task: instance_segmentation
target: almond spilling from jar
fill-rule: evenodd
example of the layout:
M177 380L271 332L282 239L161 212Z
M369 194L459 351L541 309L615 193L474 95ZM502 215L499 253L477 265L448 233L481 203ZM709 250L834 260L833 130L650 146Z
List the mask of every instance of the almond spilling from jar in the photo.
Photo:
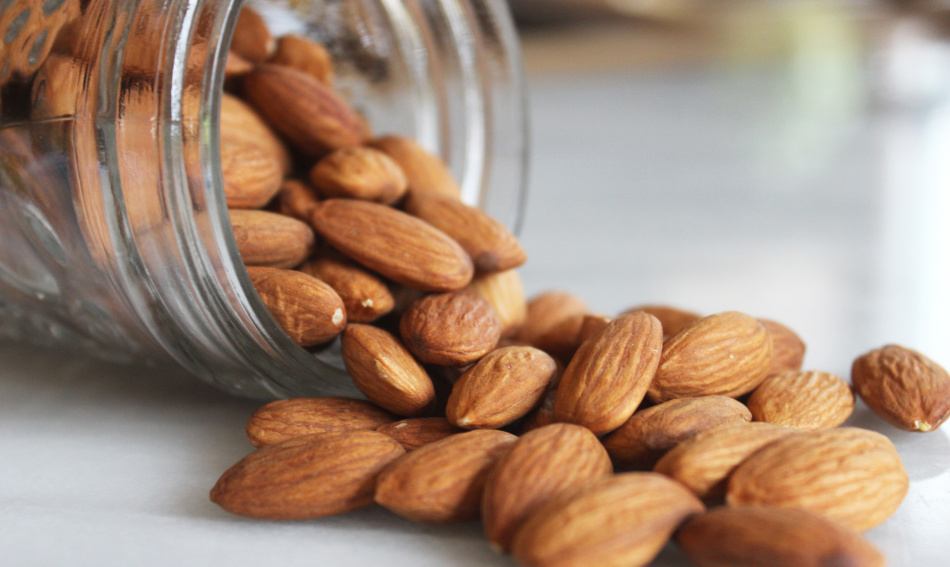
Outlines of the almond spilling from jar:
M426 363L457 367L473 363L495 348L501 335L501 324L490 304L469 289L456 292L429 295L414 302L403 315L400 321L400 333L410 351L420 360Z
M748 406L755 420L766 422L781 426L809 430L832 428L844 423L852 413L854 408L854 398L849 385L837 376L826 372L814 371L788 371L770 377L757 387L748 400Z
M375 431L383 433L395 439L409 452L456 434L466 431L453 425L445 417L424 417L422 418L411 418L385 424L378 426Z
M342 301L333 289L319 280L297 271L268 268L247 267L247 270L255 289L267 309L284 331L300 346L314 346L330 341L342 332L347 322L345 309Z
M295 398L271 402L258 409L248 420L246 430L249 441L256 447L280 442L296 437L321 433L336 433L359 430L374 430L395 420L395 416L364 400L334 397L321 398Z
M387 204L392 204L403 196L407 189L407 180L396 162L381 151L366 147L350 147L337 150L322 158L310 171L310 180L324 198L347 198L367 200Z
M292 268L301 264L312 252L314 245L314 233L307 224L286 216L265 211L236 209L229 211L230 220L239 251L246 266L254 266L280 268Z
M301 266L300 271L325 282L339 294L346 308L348 321L356 323L369 323L393 310L395 302L394 297L384 282L374 274L336 255L327 255L312 260Z

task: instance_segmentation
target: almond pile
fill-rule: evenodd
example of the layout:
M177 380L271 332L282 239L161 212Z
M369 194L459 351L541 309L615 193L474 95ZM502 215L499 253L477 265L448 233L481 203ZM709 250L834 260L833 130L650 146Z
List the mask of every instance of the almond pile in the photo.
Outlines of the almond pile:
M222 109L222 163L235 236L252 281L277 322L303 347L320 345L339 337L344 365L367 401L341 398L290 399L269 403L250 416L246 435L257 449L225 472L211 492L211 500L234 514L272 520L311 519L377 504L413 521L439 524L481 519L490 546L528 566L645 566L673 539L696 565L814 566L819 565L881 566L885 558L858 534L885 521L898 508L908 489L908 476L893 444L882 434L843 425L856 403L849 384L831 373L802 369L805 343L780 323L736 312L701 315L666 306L644 305L611 317L590 313L583 300L564 292L548 292L526 301L515 269L527 259L515 237L483 212L460 203L458 187L441 161L407 138L373 136L366 122L332 89L333 66L324 48L301 37L272 38L258 15L245 8L232 47L229 86ZM904 430L932 431L950 416L950 376L938 364L907 348L889 345L857 358L851 375L855 390L875 412Z

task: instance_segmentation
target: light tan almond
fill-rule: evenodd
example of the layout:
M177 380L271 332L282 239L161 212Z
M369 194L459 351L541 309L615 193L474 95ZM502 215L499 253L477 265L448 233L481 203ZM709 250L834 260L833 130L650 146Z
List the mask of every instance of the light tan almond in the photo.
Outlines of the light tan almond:
M257 112L240 99L226 92L221 95L221 109L219 114L220 126L220 135L222 142L242 143L248 145L256 145L272 155L278 160L284 173L290 172L292 168L292 161L288 150Z
M522 436L494 467L485 485L481 508L483 524L489 541L496 549L507 551L518 528L540 507L561 493L584 485L595 479L612 474L609 457L596 437L588 429L572 424L557 423L530 432Z
M685 485L704 501L711 503L720 503L725 495L727 480L737 466L758 450L788 435L796 434L796 430L759 422L754 422L720 427L700 433L676 446L662 457L655 466L654 471L667 475Z
M413 451L421 447L448 437L466 431L453 425L445 417L424 417L422 418L411 418L381 425L375 430L395 438L404 448L408 452Z
M338 94L307 74L292 68L278 65L266 64L257 66L244 80L244 94L249 103L262 115L272 128L285 137L297 150L310 157L319 157L337 149L360 145L364 139L363 126L360 118Z
M521 279L516 270L510 270L488 274L482 274L474 278L469 287L489 302L495 310L502 325L502 337L510 337L517 333L526 316L527 306Z
M374 498L378 504L405 518L420 522L442 524L473 520L479 518L481 498L486 479L492 465L519 439L510 433L492 430L483 430L457 434L424 446L394 462L379 475Z
M277 212L297 219L309 224L310 218L319 201L315 191L304 183L297 180L287 179L282 182L277 194Z
M393 135L378 138L371 140L368 145L384 152L396 161L405 174L411 191L418 192L430 192L456 198L461 198L461 189L446 165L442 160L425 149L412 139Z
M221 139L221 163L225 197L229 208L245 209L260 208L266 205L274 196L281 186L283 175L280 164L275 157L258 146L231 142L227 139Z
M300 437L263 447L244 458L225 472L211 491L211 500L229 512L253 518L276 520L296 520L317 518L351 511L372 504L376 479L379 473L404 452L398 442L388 436L372 431L353 431L336 434L319 434Z
M596 480L584 487L559 497L541 508L519 529L513 543L513 552L520 564L529 567L641 567L652 561L682 523L692 516L706 511L704 505L681 485L659 474L642 472L620 474Z
M919 352L897 345L888 345L867 353L854 361L851 376L856 392L874 412L896 427L909 431L929 432L935 430L950 417L950 376L943 367Z
M634 412L642 400L659 363L662 344L661 326L656 318L643 312L637 312L614 319L600 332L582 345L566 368L557 390L553 414L557 420L583 425L599 435L620 427Z
M225 80L227 81L244 75L251 71L254 67L252 63L242 57L232 50L228 54L225 65Z
M409 195L404 204L406 212L420 218L444 232L460 244L472 259L477 271L481 273L491 273L513 269L523 264L527 258L524 250L514 235L500 223L481 210L463 203L456 198L445 196L430 192L414 192Z
M398 339L383 329L367 325L349 324L342 336L342 356L345 366L357 388L372 402L396 414L404 416L417 416L422 414L433 404L435 397L434 387L429 376Z
M268 59L276 50L277 45L264 19L253 9L246 5L242 8L235 26L230 49L246 60L253 63L261 63Z
M649 391L652 401L661 402L676 398L709 395L722 395L737 397L752 391L766 378L771 360L771 343L768 331L757 319L739 312L726 312L708 316L694 322L675 335L664 341L662 357Z
M759 385L749 398L747 404L755 420L766 422L781 426L807 430L823 429L835 427L845 422L854 410L854 398L849 385L840 378L830 373L818 371L787 371L770 377Z
M462 366L476 361L494 349L500 338L501 324L490 304L472 291L466 289L456 292L429 295L413 303L403 315L400 321L400 333L408 349L420 360L426 363L447 366Z
M540 294L530 299L527 305L527 312L525 320L515 339L536 347L540 338L564 321L573 317L586 315L587 311L587 306L582 300L572 294L555 291L549 291Z
M603 443L611 457L616 469L627 470L635 469L650 470L664 454L681 442L703 431L722 426L751 421L752 415L747 407L734 399L723 396L705 396L694 398L684 398L670 401L636 412L619 428L603 439Z
M401 284L427 291L450 291L463 288L471 281L474 271L471 260L461 247L441 231L414 217L381 204L347 199L330 199L321 203L314 211L310 221L318 233L337 249L359 263Z
M253 266L283 268L291 268L299 265L310 255L314 246L314 233L307 224L287 216L260 210L230 210L229 214L232 228L242 259L246 265Z
M301 266L300 270L323 281L332 287L340 296L345 304L348 320L353 323L369 323L393 310L394 304L394 297L384 282L372 273L336 255L328 255L310 261Z
M386 424L392 423L396 417L368 401L347 398L331 397L323 398L295 398L271 402L260 408L249 418L246 429L248 440L256 447L280 442L292 438L320 433L336 433L358 430L374 430Z
M719 508L690 520L676 533L676 541L693 563L699 567L726 567L740 565L747 567L818 567L823 566L884 567L885 560L881 553L857 533L847 527L805 510L783 509L751 506Z
M500 428L525 415L540 404L550 384L557 374L557 365L552 357L537 348L523 346L512 346L494 350L483 357L455 383L447 404L446 417L452 423L465 429Z
M324 198L352 198L388 204L394 203L406 193L407 181L399 166L386 153L367 147L352 147L337 150L320 159L310 172L310 180Z
M346 325L346 312L342 301L335 291L326 284L312 277L297 271L270 268L248 267L247 271L252 283L267 309L291 339L302 346L312 346L328 342L341 333Z
M699 314L674 307L662 305L642 305L627 310L621 314L627 314L636 311L644 311L656 317L660 321L663 328L664 338L671 336L679 332L687 326L697 321L703 317Z
M328 87L332 87L334 80L334 67L332 59L324 46L306 37L297 35L284 35L277 39L276 50L271 59L271 63L292 67L309 75Z
M777 322L767 319L759 319L769 332L772 342L772 360L768 374L772 375L788 371L797 371L801 369L806 349L806 345L796 333L787 327Z
M782 439L757 452L736 469L729 480L726 501L729 506L758 505L808 509L845 524L860 532L881 524L898 508L908 490L909 479L899 456L892 443L880 433L850 427L801 433Z

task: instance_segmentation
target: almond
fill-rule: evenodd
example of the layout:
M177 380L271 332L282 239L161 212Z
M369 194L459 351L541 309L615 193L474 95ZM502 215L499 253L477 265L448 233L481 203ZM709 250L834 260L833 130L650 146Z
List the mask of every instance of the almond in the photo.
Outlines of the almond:
M612 470L608 455L596 437L588 429L570 424L558 423L534 430L522 436L505 456L498 461L486 482L482 502L482 518L486 533L493 547L507 552L517 529L540 507L559 494L586 484L594 479L611 474Z
M530 567L639 567L649 564L665 545L679 525L692 516L706 511L703 504L681 485L659 474L642 472L621 474L595 480L587 486L564 495L542 507L518 530L513 543L513 552L520 564Z
M575 314L566 318L538 337L534 343L537 347L549 353L564 363L570 362L582 342L580 337L586 314Z
M686 327L702 318L702 316L695 313L674 307L662 305L642 305L627 310L621 315L639 311L644 311L656 317L661 323L663 330L664 337L668 337L676 334Z
M435 389L428 375L398 339L383 329L366 325L352 324L347 327L342 336L342 356L345 366L357 388L371 401L383 408L401 416L416 416L425 412L435 401Z
M700 567L723 567L737 565L749 567L814 567L818 566L883 567L886 563L880 552L853 530L808 511L749 506L733 508L727 506L693 518L676 533L676 541L694 564Z
M372 431L354 431L330 435L320 434L299 437L261 448L247 456L225 472L211 491L211 500L229 512L247 517L276 520L312 519L351 511L372 504L377 474L405 452L397 442L386 435Z
M259 66L246 76L244 83L245 97L277 132L284 136L297 150L310 157L319 157L336 149L360 145L363 141L363 126L360 118L338 94L307 74L289 67L266 64Z
M600 332L582 345L566 368L557 390L553 414L557 420L583 425L598 435L618 428L633 414L645 394L659 362L662 344L660 322L654 317L640 311L614 319Z
M873 411L893 425L904 430L926 432L935 430L950 417L950 376L945 369L919 352L897 345L888 345L857 358L853 363L851 376L856 392Z
M220 136L222 143L226 141L258 146L275 157L280 164L283 172L288 173L291 169L291 159L288 150L258 113L240 99L224 91L221 97L221 107L219 115L220 127Z
M769 334L764 325L754 318L739 312L726 312L705 317L696 321L665 341L661 360L649 392L651 399L661 402L676 398L709 395L722 395L737 397L752 391L766 378L771 360L771 344Z
M246 60L253 63L260 63L268 59L274 52L276 48L276 42L272 36L266 23L259 13L248 6L243 6L235 26L230 49Z
M788 371L797 371L801 369L806 349L806 345L796 333L787 327L777 322L766 319L758 319L766 328L771 338L773 351L772 360L768 374L773 375Z
M283 175L280 164L275 156L263 150L260 146L229 142L227 138L221 140L221 164L225 195L228 208L259 208L265 206L277 192L281 186Z
M297 35L285 35L277 39L276 50L271 59L271 63L291 67L308 74L321 83L329 87L333 87L334 77L334 68L332 59L324 46L306 37Z
M863 429L848 427L802 433L779 440L754 454L736 469L729 481L726 500L730 506L755 505L808 509L845 524L859 531L867 530L883 522L898 508L908 489L909 479L899 456L892 443L881 434Z
M242 259L246 265L279 268L290 268L300 265L310 254L314 245L314 233L308 225L300 221L280 214L257 210L230 210L229 214L233 232Z
M372 273L342 258L334 256L326 256L306 262L299 270L323 281L332 287L340 296L344 303L349 321L355 323L368 323L392 311L394 304L393 296L384 282Z
M671 477L686 486L705 502L720 503L725 494L728 479L737 466L758 450L786 436L796 434L795 430L757 422L720 427L702 432L676 446L662 457L653 470Z
M521 279L516 270L506 271L480 275L474 278L469 287L490 303L498 316L502 326L502 337L509 337L517 333L526 316L527 306Z
M319 204L311 218L312 225L331 245L359 263L399 283L426 291L450 291L463 288L471 281L474 270L470 259L461 247L441 231L414 217L381 204L345 199L330 199Z
M407 182L404 174L395 161L381 151L366 147L351 147L337 150L322 158L310 171L310 180L324 198L349 198L373 201L385 204L392 204L403 196L407 189Z
M641 469L650 470L664 454L681 442L703 431L721 426L752 421L752 413L741 403L723 395L672 400L635 413L619 428L603 439L603 443L611 457L615 467L619 469Z
M287 179L282 182L277 194L277 211L282 214L308 223L319 201L315 191L304 183L297 180Z
M577 337L577 342L578 346L593 336L601 332L613 318L605 315L589 314L585 314L582 319L580 330Z
M421 447L448 437L466 431L453 425L445 417L424 417L406 419L379 426L376 431L383 433L397 440L407 452L413 451Z
M409 195L404 204L405 211L423 220L442 231L458 242L471 258L477 271L483 273L491 273L513 269L523 264L527 257L518 240L500 223L481 210L463 203L456 198L445 196L430 192L414 192Z
M411 192L430 192L443 195L457 199L461 197L461 189L446 165L442 160L425 149L412 139L399 136L385 136L370 141L369 145L384 152L396 161L406 176Z
M395 416L364 400L333 397L322 398L298 398L274 401L258 409L250 418L247 424L247 436L251 443L256 447L280 442L291 438L320 433L336 433L358 430L374 430L393 421Z
M500 338L501 324L490 304L478 295L468 290L430 295L414 302L403 315L400 321L400 333L409 350L420 360L426 363L447 366L462 366L476 361L493 349Z
M500 428L525 415L540 403L550 384L557 374L557 365L551 357L542 351L532 347L512 346L494 350L482 358L455 383L447 405L446 416L453 424L467 429L490 428Z
M830 373L817 371L787 371L768 378L759 385L750 397L747 403L755 420L766 422L781 426L809 430L832 428L844 423L852 413L854 408L854 397L848 384L838 377Z
M479 517L482 493L489 470L499 457L505 453L518 438L512 434L500 431L484 430L457 434L427 445L397 460L381 473L377 482L375 497L377 503L401 516L419 522L443 524L473 520Z
M520 341L537 347L538 340L562 322L573 317L586 315L587 307L583 301L572 294L554 291L548 291L531 298L527 306L527 313L524 323L515 338Z
M326 284L312 277L298 271L247 267L248 273L253 284L262 301L276 321L295 342L302 346L312 346L328 342L342 332L346 324L346 315L342 301L335 291Z

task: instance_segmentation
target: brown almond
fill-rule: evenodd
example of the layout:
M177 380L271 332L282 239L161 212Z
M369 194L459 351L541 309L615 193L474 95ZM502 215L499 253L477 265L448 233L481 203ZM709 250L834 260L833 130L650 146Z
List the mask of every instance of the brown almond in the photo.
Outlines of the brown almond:
M308 74L321 83L329 87L333 87L334 77L334 67L332 59L324 46L306 37L297 35L284 35L277 39L276 48L270 62L276 64L291 67Z
M494 350L483 357L455 383L447 403L446 416L449 421L465 429L500 428L527 414L541 402L557 372L557 365L552 357L537 348L523 346L512 346Z
M557 423L530 432L522 436L494 467L485 485L481 511L486 535L494 548L504 551L508 550L517 529L544 504L563 492L582 486L595 479L612 473L609 457L596 437L587 429L573 424Z
M491 467L518 440L516 436L502 431L484 430L457 434L427 445L397 460L379 475L375 493L375 502L403 517L420 522L442 524L473 520L479 517L481 499L485 482Z
M420 218L444 232L456 241L471 257L477 271L483 273L491 273L513 269L523 264L527 257L517 238L500 223L481 210L463 203L456 198L445 196L430 192L414 192L409 195L404 204L406 212Z
M383 408L401 416L417 416L425 412L434 402L435 394L433 383L425 371L398 339L383 329L367 325L349 324L342 336L342 356L345 366L357 388L371 401Z
M845 524L858 531L867 530L883 522L897 509L907 492L910 481L893 443L879 433L850 427L801 433L777 441L754 454L737 468L729 480L726 501L729 506L757 505L808 509Z
M516 270L510 270L488 274L482 274L474 278L469 287L490 303L495 310L502 325L502 337L510 337L517 333L526 316L527 306L521 279Z
M720 427L700 433L677 445L658 461L653 470L671 477L686 486L705 502L720 503L725 495L727 480L737 466L758 450L777 440L796 433L796 430L759 422L755 422Z
M245 5L241 10L235 26L230 49L248 61L254 63L260 63L268 59L274 52L277 45L266 23L259 13Z
M788 371L769 377L759 385L749 398L747 404L755 420L771 423L780 426L808 430L832 428L842 424L850 417L854 408L854 397L848 384L834 374L818 371Z
M705 511L703 504L681 485L659 474L641 472L620 474L596 480L584 487L558 498L541 508L518 530L513 543L513 552L520 564L529 567L639 567L650 564L680 525L690 517Z
M282 182L277 194L277 212L302 221L308 223L319 201L315 191L306 184L297 180L287 179Z
M229 214L232 228L242 259L247 266L290 268L300 265L310 254L314 245L314 233L307 224L287 216L260 210L230 210Z
M709 395L722 395L737 397L752 391L766 378L771 360L771 343L768 331L757 319L739 312L726 312L708 316L694 322L664 342L662 357L649 391L652 401L661 402L676 398Z
M457 199L461 197L461 189L446 165L441 159L428 151L412 139L399 136L392 135L377 138L370 141L368 145L384 152L397 162L407 178L410 190L414 192L436 193Z
M250 209L263 207L270 201L280 188L283 176L280 164L275 156L267 152L257 145L230 142L226 139L221 140L221 163L225 197L229 208Z
M583 425L599 435L620 427L634 412L642 400L659 363L662 344L661 326L656 318L643 312L637 312L614 319L598 334L592 337L581 346L566 368L557 390L553 414L557 420Z
M411 418L381 425L375 430L395 438L404 448L408 452L413 451L421 447L448 437L466 431L453 425L445 417L424 417L422 418Z
M801 369L806 349L806 345L796 333L787 327L777 322L767 319L759 319L769 333L772 343L772 360L768 374L772 375L788 371L797 371Z
M278 65L267 64L258 66L244 79L244 92L246 98L275 130L287 139L297 150L310 157L319 157L336 149L360 145L363 141L363 126L360 118L338 94L307 74L292 68Z
M268 268L247 267L248 274L259 296L270 313L291 339L301 346L312 346L328 342L342 332L346 324L346 315L343 302L333 289L319 280L297 271Z
M256 145L275 157L280 164L283 172L288 173L292 167L291 158L287 149L274 132L257 112L242 100L226 92L221 94L221 107L219 115L220 125L220 137L223 142L240 143L248 145Z
M586 314L576 314L566 318L538 337L533 344L565 363L570 362L582 342L580 337Z
M245 75L253 69L254 65L250 62L242 57L232 50L227 55L225 66L225 81L230 80Z
M400 322L400 333L408 349L422 362L447 366L462 366L476 361L495 348L501 333L501 324L490 304L478 295L467 289L456 292L429 295L414 302L402 316Z
M555 291L548 291L531 298L527 305L527 313L524 323L515 338L520 341L533 346L537 346L539 339L562 322L573 317L582 316L587 313L587 306L582 300L572 294Z
M331 397L322 398L295 398L271 402L258 409L249 419L247 425L247 437L255 447L276 443L296 437L321 433L336 433L358 430L374 430L393 421L395 416L367 401L347 398Z
M613 318L605 315L589 314L585 314L582 319L580 330L577 337L577 342L578 346L593 336L601 332Z
M377 475L404 452L399 443L387 436L373 431L353 431L331 435L321 434L300 437L263 447L244 458L225 472L211 491L211 500L229 512L253 518L276 520L296 520L317 518L351 511L372 504Z
M340 296L345 304L348 321L355 323L369 323L393 310L395 300L387 286L380 278L364 269L340 257L332 256L325 256L310 261L301 266L300 270L323 281L332 287Z
M717 427L751 421L752 415L747 407L732 398L721 396L705 396L694 398L683 398L666 402L635 413L619 428L603 439L603 443L617 469L632 469L651 470L664 454L681 442L703 431Z
M347 199L332 199L319 203L310 220L316 231L338 250L359 263L401 284L427 291L450 291L463 288L471 281L474 271L471 260L461 247L441 231L414 217L381 204Z
M693 563L699 567L724 567L738 565L749 567L816 567L821 566L882 567L886 564L882 554L857 533L847 527L805 510L783 509L751 506L719 508L691 519L676 533L676 541Z
M406 193L407 181L401 169L391 158L381 151L366 147L352 147L337 150L320 159L310 172L310 180L324 198L351 198L390 204L398 200Z
M676 334L686 327L702 318L699 314L674 307L662 305L642 305L624 311L621 315L630 313L636 311L644 311L656 317L660 321L663 328L664 338Z
M854 361L851 376L856 392L874 412L896 427L909 431L929 432L935 430L950 417L950 376L945 369L921 353L898 345L888 345L867 353Z

